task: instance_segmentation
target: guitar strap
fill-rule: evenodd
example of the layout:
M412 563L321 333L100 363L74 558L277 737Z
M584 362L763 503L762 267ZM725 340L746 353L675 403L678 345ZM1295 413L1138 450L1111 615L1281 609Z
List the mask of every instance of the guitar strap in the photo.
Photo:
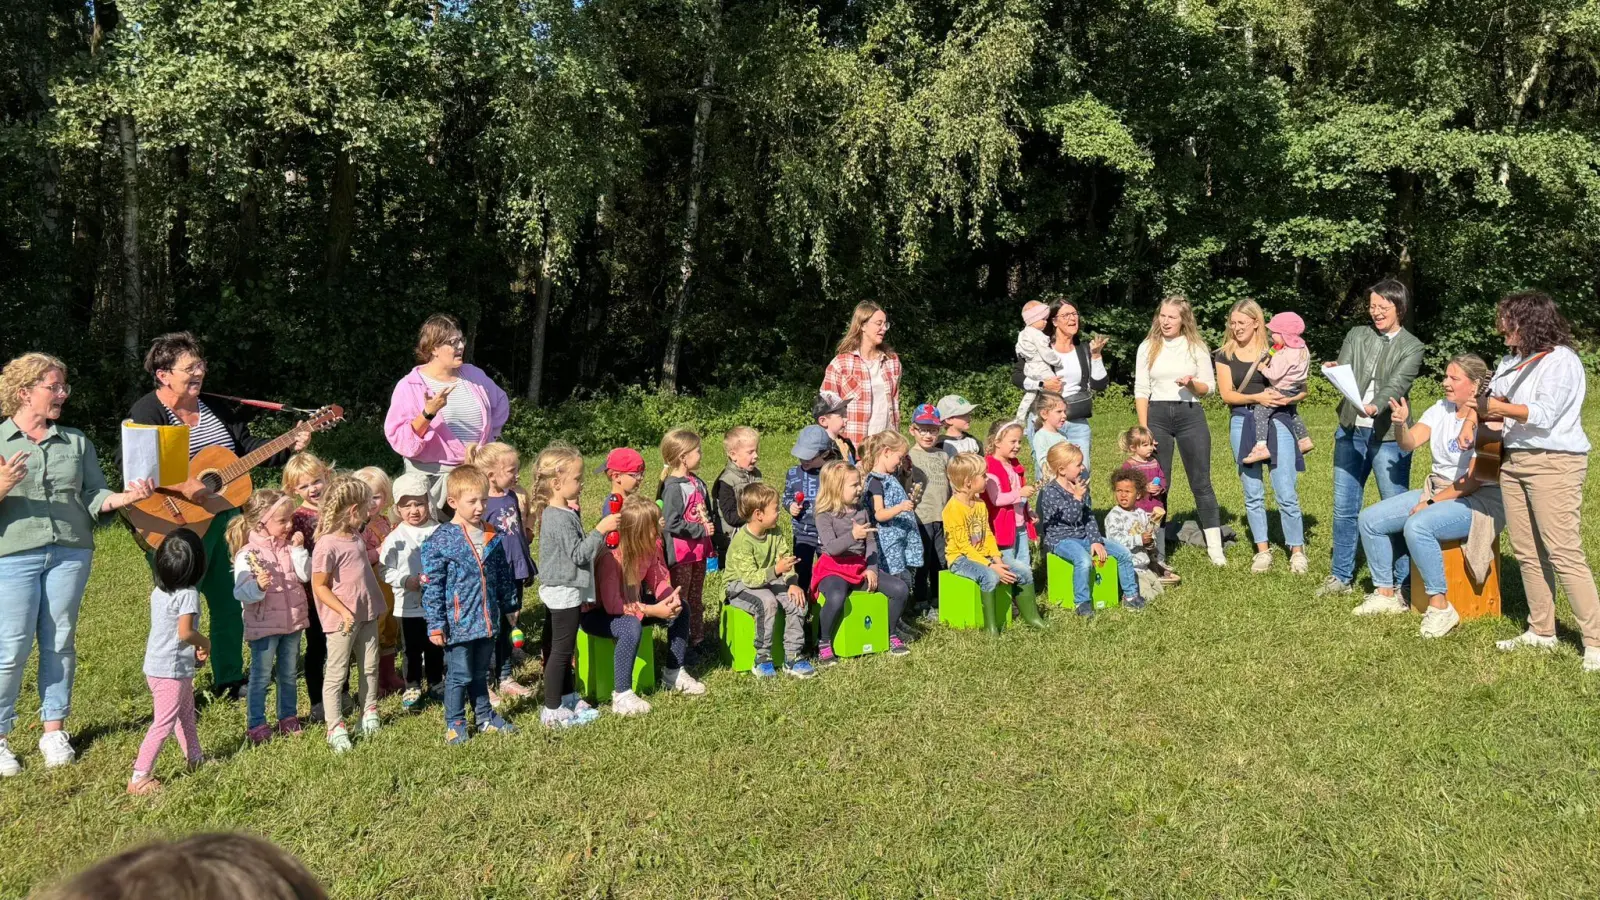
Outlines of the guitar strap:
M275 402L250 399L227 395L213 394L207 391L206 396L216 397L217 399L226 400L240 405L278 412L284 411L306 415L313 414L317 411L298 408Z
M1513 382L1504 396L1508 401L1513 397L1518 389L1532 373L1534 369L1543 358L1548 355L1548 350L1535 355L1524 361L1510 371L1518 372L1518 376Z

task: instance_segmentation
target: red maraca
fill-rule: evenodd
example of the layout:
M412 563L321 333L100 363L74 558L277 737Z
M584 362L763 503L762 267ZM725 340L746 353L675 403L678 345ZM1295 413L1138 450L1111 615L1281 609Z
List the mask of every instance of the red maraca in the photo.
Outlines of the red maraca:
M615 514L620 513L622 507L623 499L621 495L613 493L607 497L607 508L608 514ZM608 547L615 548L620 545L620 531L613 531L606 535L605 542Z

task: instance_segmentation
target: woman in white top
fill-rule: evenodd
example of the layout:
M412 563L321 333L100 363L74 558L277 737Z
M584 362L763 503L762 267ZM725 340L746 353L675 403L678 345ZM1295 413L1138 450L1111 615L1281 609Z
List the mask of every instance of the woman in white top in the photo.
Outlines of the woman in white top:
M1022 359L1017 358L1013 371L1013 382L1024 393L1024 401L1030 409L1041 391L1060 395L1066 402L1070 414L1074 407L1087 408L1088 414L1066 420L1059 430L1066 440L1075 444L1083 451L1086 471L1090 460L1091 431L1088 419L1092 412L1091 394L1105 390L1108 385L1108 374L1102 358L1106 337L1096 337L1085 343L1078 340L1081 333L1081 318L1078 305L1062 297L1052 304L1045 333L1059 360L1052 378L1036 380L1026 377ZM1031 441L1039 426L1032 414L1024 416L1025 436Z
M1157 459L1171 481L1174 446L1181 456L1206 541L1209 558L1217 566L1227 565L1222 546L1219 509L1211 483L1211 434L1199 399L1209 393L1216 381L1210 350L1199 334L1191 307L1185 296L1166 297L1158 309L1146 340L1138 348L1136 359L1135 401L1140 425L1150 430L1156 441Z
M1528 647L1550 649L1556 645L1554 599L1557 577L1563 585L1582 633L1585 671L1600 671L1600 598L1583 550L1580 524L1589 445L1580 417L1586 394L1586 371L1570 345L1570 330L1551 297L1541 292L1525 292L1504 297L1498 307L1498 327L1510 351L1498 364L1489 395L1479 404L1485 420L1504 420L1504 448L1501 482L1511 548L1521 568L1529 612L1529 630L1497 645L1507 651Z
M1505 520L1498 484L1479 482L1469 474L1476 450L1461 447L1458 441L1481 386L1488 383L1488 365L1476 354L1462 354L1448 362L1442 382L1444 398L1428 409L1416 423L1395 430L1395 443L1406 454L1426 444L1430 449L1432 466L1424 487L1389 497L1363 510L1358 516L1358 529L1375 590L1353 611L1357 615L1400 614L1410 609L1398 590L1414 564L1431 603L1422 620L1420 632L1425 639L1444 636L1460 621L1459 613L1447 601L1442 541L1467 541L1477 513L1489 517L1496 537ZM1392 422L1410 423L1410 408L1405 397L1389 401Z

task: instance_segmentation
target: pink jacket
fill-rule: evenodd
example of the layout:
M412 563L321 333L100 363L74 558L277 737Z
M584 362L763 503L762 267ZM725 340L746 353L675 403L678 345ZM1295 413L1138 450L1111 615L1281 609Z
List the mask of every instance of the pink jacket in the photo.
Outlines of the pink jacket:
M428 391L418 366L398 382L393 392L384 428L388 442L399 455L415 462L440 463L452 466L461 464L466 447L437 417L420 438L410 424L423 411ZM482 444L496 440L509 416L509 401L507 395L478 367L465 363L458 372L462 385L472 393L484 409L484 429L476 443Z
M1021 491L1026 482L1025 471L1020 463L1014 466L992 456L985 456L986 471L985 495L991 527L998 545L1002 550L1018 544L1018 520L1026 524L1025 539L1036 538L1033 513Z
M1271 355L1269 359L1260 366L1260 372L1269 385L1280 390L1290 390L1304 385L1308 379L1310 366L1309 350L1302 348L1294 348L1286 346Z
M246 642L265 637L292 634L306 629L309 625L308 593L302 578L309 574L309 556L303 548L296 548L287 542L273 541L262 532L254 531L235 561L235 595L241 602ZM269 585L262 591L245 559L246 554L254 555L269 573Z

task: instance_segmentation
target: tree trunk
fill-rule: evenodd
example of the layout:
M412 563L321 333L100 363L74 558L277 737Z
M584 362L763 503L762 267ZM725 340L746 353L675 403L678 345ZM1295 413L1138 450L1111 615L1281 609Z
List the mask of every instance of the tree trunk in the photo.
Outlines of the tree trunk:
M255 254L259 230L260 197L258 184L265 166L264 156L259 147L251 147L247 155L250 176L239 200L239 219L233 281L234 292L242 298L248 297L248 292L259 276Z
M167 279L169 291L165 296L170 297L175 312L180 302L187 298L191 269L188 263L190 244L188 229L189 212L187 187L190 174L189 149L187 145L181 144L169 150L170 171L174 183L173 196L173 217L167 240Z
M139 360L140 352L143 305L142 268L140 257L139 236L140 211L138 185L138 157L136 124L131 114L125 113L118 118L122 163L123 187L123 217L122 256L123 270L122 313L123 346L126 357L133 361Z
M326 250L325 277L328 284L332 285L338 282L348 258L351 239L353 234L356 204L357 171L348 148L342 148L336 154L332 188L329 198L328 241Z
M590 256L587 276L582 283L588 298L588 313L584 331L584 341L579 368L580 385L591 386L595 380L602 351L601 334L608 305L610 286L610 261L613 238L610 220L612 213L612 198L608 191L597 198L593 243L594 249Z
M532 328L530 369L526 397L530 404L537 406L541 403L546 338L553 288L553 278L551 248L551 236L547 226L539 266L539 274L535 296L535 304ZM532 272L532 261L524 254L521 269L521 277L524 287L530 283Z
M667 345L662 364L661 391L668 394L677 392L684 319L695 270L695 252L699 215L699 200L704 173L707 133L712 112L712 91L715 81L717 42L721 13L720 0L705 0L711 32L707 42L705 63L699 90L693 132L685 222L680 248L679 283L672 309Z
M1505 66L1508 84L1516 84L1509 97L1508 121L1513 132L1518 127L1532 89L1538 81L1547 52L1553 25L1552 19L1547 15L1542 18L1540 36L1532 55L1532 59L1526 74L1519 83L1515 82L1514 70L1508 47ZM1504 158L1499 163L1498 181L1502 187L1508 186L1510 177L1510 158Z

